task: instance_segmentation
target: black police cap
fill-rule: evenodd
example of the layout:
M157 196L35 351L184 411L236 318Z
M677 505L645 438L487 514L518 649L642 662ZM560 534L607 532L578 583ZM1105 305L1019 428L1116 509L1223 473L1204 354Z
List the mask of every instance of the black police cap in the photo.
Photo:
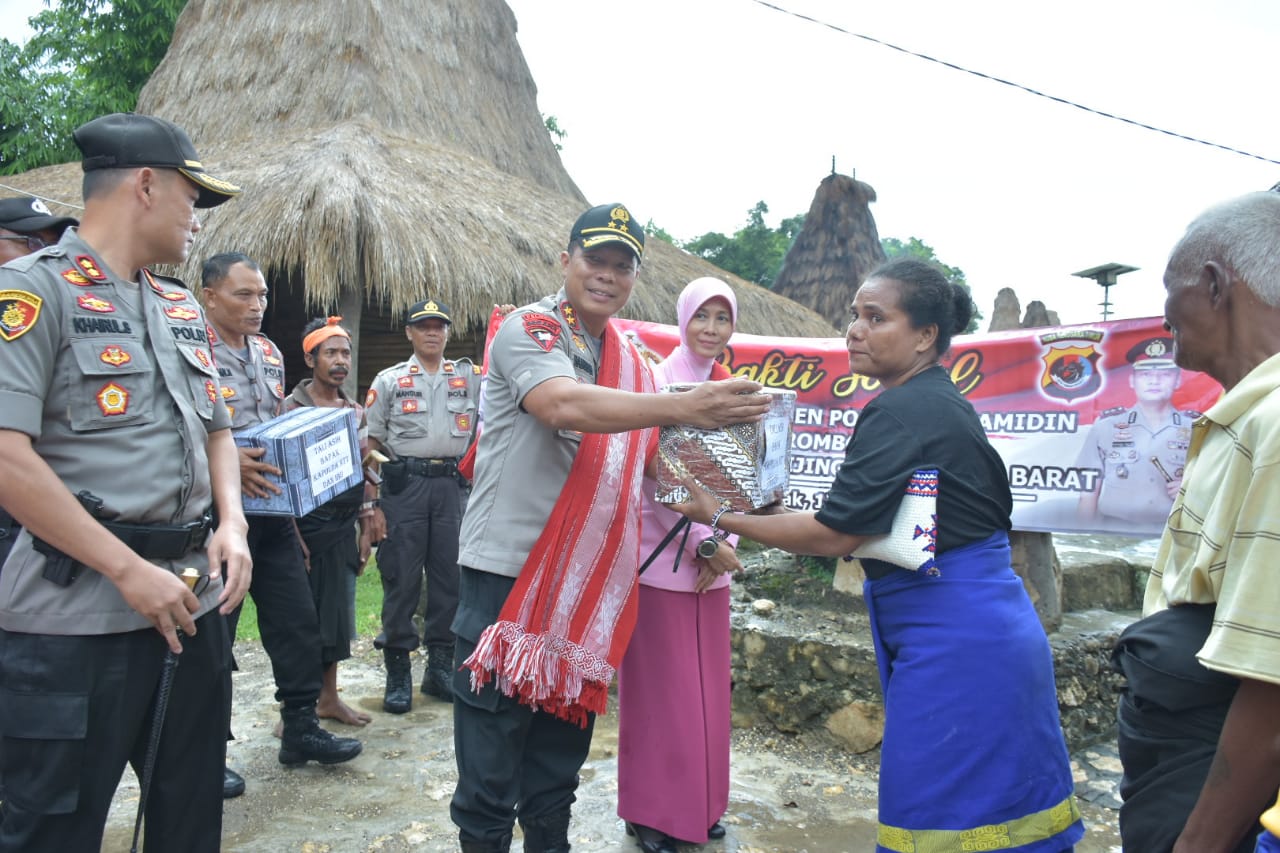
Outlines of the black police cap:
M582 213L572 228L569 243L580 242L584 249L615 243L621 244L633 252L638 262L642 257L645 239L643 228L632 217L625 205L615 203L596 206Z
M83 156L82 167L85 172L111 168L157 167L176 169L198 186L199 194L195 207L211 208L242 192L240 187L207 173L186 132L176 124L160 118L132 113L116 113L96 118L73 131L73 137Z
M409 325L430 319L439 319L451 325L451 320L448 306L433 300L425 300L412 305L405 316L405 324Z

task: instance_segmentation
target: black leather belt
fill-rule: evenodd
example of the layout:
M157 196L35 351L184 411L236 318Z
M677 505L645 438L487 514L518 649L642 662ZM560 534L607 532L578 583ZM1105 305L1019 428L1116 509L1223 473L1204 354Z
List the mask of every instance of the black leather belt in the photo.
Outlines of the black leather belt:
M401 458L406 464L407 473L425 477L456 477L458 472L457 463L457 458L428 458L406 457L402 456Z
M102 525L144 559L178 560L195 550L203 548L212 527L212 515L207 513L200 520L177 526L127 524L99 520Z

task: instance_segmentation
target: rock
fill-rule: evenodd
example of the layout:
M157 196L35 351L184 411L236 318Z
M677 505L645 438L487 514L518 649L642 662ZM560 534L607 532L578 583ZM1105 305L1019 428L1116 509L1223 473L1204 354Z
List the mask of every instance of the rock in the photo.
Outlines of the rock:
M880 744L883 737L884 715L882 705L865 702L852 702L829 716L825 724L828 731L854 752L863 753L873 749Z
M776 607L776 603L769 599L758 599L752 602L752 610L756 615L765 616L772 614Z

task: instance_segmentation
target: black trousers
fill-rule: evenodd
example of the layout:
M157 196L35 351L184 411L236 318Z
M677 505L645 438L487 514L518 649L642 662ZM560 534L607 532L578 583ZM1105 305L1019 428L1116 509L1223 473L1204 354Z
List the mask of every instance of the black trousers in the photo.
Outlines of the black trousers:
M293 708L313 703L319 698L322 679L321 641L318 617L293 519L250 515L247 539L253 561L252 579L249 591L257 609L258 624L264 649L269 657L277 690L274 698ZM228 618L230 636L234 638L240 612L238 607Z
M108 810L127 761L140 777L152 727L155 698L167 647L161 635L149 628L126 633L97 636L55 636L0 632L0 725L3 729L0 774L6 793L0 812L0 851L31 853L100 850ZM215 853L220 849L222 820L222 783L230 688L230 642L223 617L213 610L196 621L196 636L183 638L184 649L174 674L145 815L145 845L148 850L175 850Z
M413 617L420 601L424 574L428 585L423 642L427 645L454 643L451 627L458 604L458 558L460 526L463 504L463 489L453 477L427 477L411 475L404 490L398 494L382 497L381 504L387 523L387 536L378 549L378 566L383 586L382 629L374 644L379 648L387 647L411 651L420 645Z
M1113 666L1127 677L1118 708L1118 748L1124 771L1119 790L1123 801L1119 816L1122 841L1125 853L1168 853L1180 835L1206 781L1226 717L1239 683L1234 677L1205 668L1195 657L1211 630L1215 605L1182 605L1160 611L1127 627L1113 652ZM1253 853L1258 827L1235 847L1236 853Z
M491 680L479 693L471 691L469 671L458 669L473 650L482 630L495 621L515 580L462 566L460 572L460 600L454 628L457 635L454 664L454 734L458 781L449 811L463 842L493 842L510 835L517 817L523 825L547 816L568 812L576 796L580 770L589 752L595 717L592 713L585 728L533 710L498 691Z

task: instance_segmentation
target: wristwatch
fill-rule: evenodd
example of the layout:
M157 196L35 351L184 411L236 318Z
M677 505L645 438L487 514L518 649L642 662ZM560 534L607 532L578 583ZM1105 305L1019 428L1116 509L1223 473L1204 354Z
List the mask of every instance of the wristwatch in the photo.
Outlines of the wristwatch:
M719 539L712 535L701 541L697 547L696 552L698 556L703 558L708 559L715 555L719 547Z

